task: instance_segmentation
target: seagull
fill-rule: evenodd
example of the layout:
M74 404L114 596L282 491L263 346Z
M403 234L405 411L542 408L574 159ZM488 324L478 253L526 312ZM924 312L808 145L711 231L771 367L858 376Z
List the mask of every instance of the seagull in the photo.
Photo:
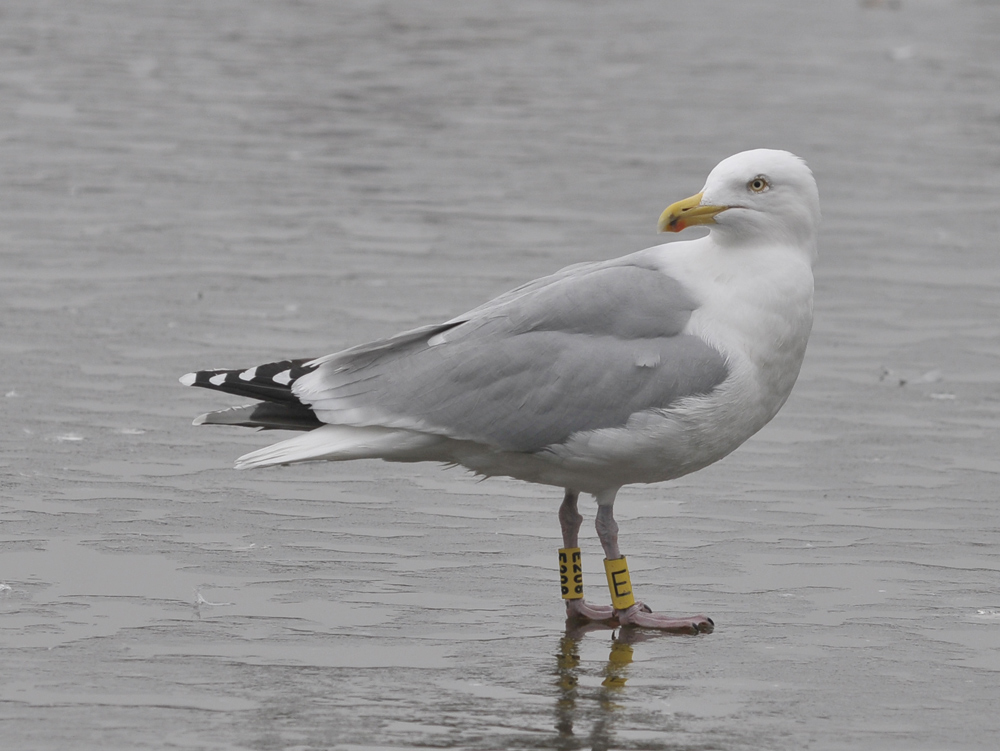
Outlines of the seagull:
M481 476L504 476L564 490L559 516L564 548L559 550L560 586L568 618L686 633L710 633L715 623L704 615L677 617L654 612L634 596L613 513L617 493L625 484L665 482L702 469L730 454L772 419L789 396L800 369L812 324L813 276L820 212L817 185L805 161L786 151L756 149L724 159L710 172L702 191L663 210L657 229L665 233L703 225L709 234L692 240L671 242L611 260L577 264L525 284L458 317L317 358L283 360L245 369L206 370L182 376L181 383L259 400L255 403L200 415L193 423L303 431L300 435L244 455L235 462L240 469L306 462L379 458L399 462L429 461L462 466ZM595 496L596 530L604 552L611 606L585 601L579 541L581 492Z

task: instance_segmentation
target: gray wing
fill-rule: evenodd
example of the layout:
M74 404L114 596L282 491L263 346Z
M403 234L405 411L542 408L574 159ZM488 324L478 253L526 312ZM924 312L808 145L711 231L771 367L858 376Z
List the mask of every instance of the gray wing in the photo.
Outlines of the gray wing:
M408 428L478 442L513 451L534 451L563 441L576 432L622 426L638 411L667 408L681 398L709 393L729 375L724 356L698 337L682 333L696 303L678 282L642 261L641 253L611 262L576 266L517 289L457 319L322 358L316 370L301 377L292 387L297 397L312 408L323 422Z

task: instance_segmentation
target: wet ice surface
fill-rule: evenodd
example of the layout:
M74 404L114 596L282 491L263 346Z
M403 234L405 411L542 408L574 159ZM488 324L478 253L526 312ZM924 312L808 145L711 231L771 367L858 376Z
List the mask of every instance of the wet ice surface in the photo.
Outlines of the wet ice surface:
M0 722L4 748L503 748L944 749L993 747L999 728L1000 616L997 485L1000 480L1000 266L997 255L1000 154L1000 6L978 1L699 3L672 15L666 3L590 4L532 3L5 3L0 28L0 236L3 254L0 467ZM721 465L668 485L623 490L617 510L637 589L657 609L711 614L718 630L701 638L564 630L555 574L559 493L499 479L481 483L456 470L372 462L234 473L231 459L275 437L188 425L221 397L180 387L175 378L196 367L252 365L269 357L315 355L458 313L519 283L577 261L611 257L655 243L654 222L665 204L695 192L719 158L763 144L806 156L820 181L825 217L815 331L799 385L775 422ZM599 545L588 524L583 544L587 591L604 601Z

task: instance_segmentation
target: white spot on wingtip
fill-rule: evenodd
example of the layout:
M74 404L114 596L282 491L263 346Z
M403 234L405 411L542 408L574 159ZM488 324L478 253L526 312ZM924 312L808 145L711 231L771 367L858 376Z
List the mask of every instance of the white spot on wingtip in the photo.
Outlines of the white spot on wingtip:
M280 372L273 376L272 380L276 383L284 385L288 385L292 381L291 374L291 369Z
M252 381L256 377L256 373L257 367L255 366L240 373L238 377L242 380L247 381Z
M209 378L209 383L216 386L222 385L225 381L227 377L227 373L223 372Z
M179 378L180 383L186 386L191 386L195 384L196 380L196 373L192 372L184 375Z

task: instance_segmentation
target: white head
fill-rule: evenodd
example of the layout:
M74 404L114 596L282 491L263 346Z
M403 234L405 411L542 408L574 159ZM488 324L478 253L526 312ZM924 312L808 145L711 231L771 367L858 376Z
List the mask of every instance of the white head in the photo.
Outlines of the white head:
M659 231L678 231L692 225L708 225L721 242L758 243L762 242L787 243L806 249L814 256L820 216L818 189L811 172L802 159L786 151L763 149L740 152L720 162L709 175L701 192L669 207L660 216Z

